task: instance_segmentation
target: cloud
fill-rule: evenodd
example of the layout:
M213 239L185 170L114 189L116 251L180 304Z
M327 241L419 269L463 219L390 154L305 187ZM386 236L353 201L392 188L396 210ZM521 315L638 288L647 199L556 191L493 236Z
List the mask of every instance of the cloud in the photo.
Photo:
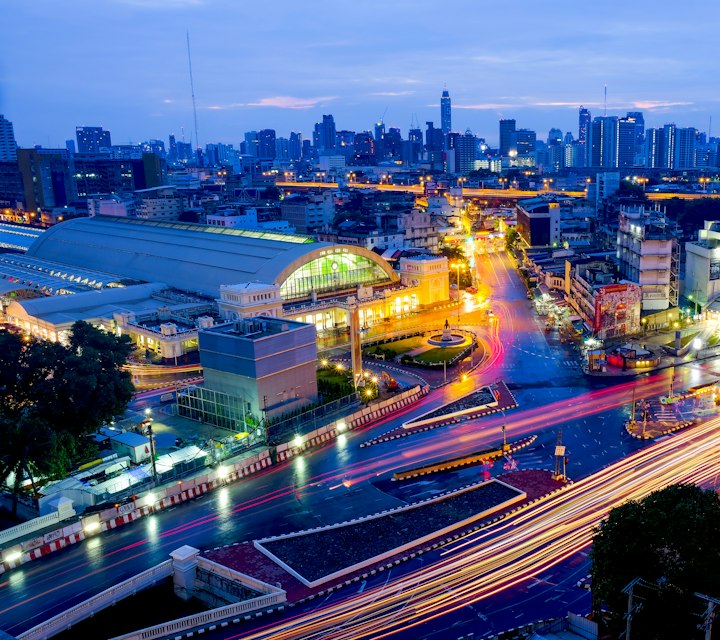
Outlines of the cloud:
M452 105L454 109L483 110L494 110L524 106L517 103L477 103L475 104L454 104ZM438 106L436 105L428 105L431 106Z
M171 9L180 8L201 6L205 4L207 0L114 0L118 4L123 4L146 9Z
M224 110L241 108L246 107L272 107L282 109L288 109L299 110L310 109L325 103L336 99L336 96L325 96L309 98L302 98L287 96L277 96L273 97L261 98L258 101L246 103L232 103L225 105L214 105L207 107L210 110Z
M684 101L671 101L649 100L637 101L632 103L632 106L638 109L650 110L668 108L678 106L689 106L693 104L692 102Z
M394 97L411 95L416 92L407 90L405 91L397 91L375 92L371 93L368 95L377 96L381 96Z
M174 102L174 100L170 99L164 99L163 102L165 104L173 104Z

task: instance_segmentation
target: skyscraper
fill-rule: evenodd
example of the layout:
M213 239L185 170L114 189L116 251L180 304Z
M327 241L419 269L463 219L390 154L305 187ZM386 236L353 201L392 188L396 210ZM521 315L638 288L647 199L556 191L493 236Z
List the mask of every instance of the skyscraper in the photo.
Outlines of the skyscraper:
M447 90L443 90L440 104L441 110L441 129L445 137L452 130L451 120L451 99Z
M675 138L674 161L672 169L691 169L695 167L695 152L697 136L697 130L692 127L687 128L677 128L675 131Z
M627 112L627 118L632 118L635 123L635 143L637 147L641 146L644 140L645 129L644 122L644 118L643 113L638 111L639 112Z
M105 148L109 149L112 146L110 132L100 127L76 127L76 134L78 153L83 154L94 154L99 153L101 149Z
M589 110L581 106L579 110L579 119L578 140L581 144L585 144L587 140L588 135L588 131L591 121L591 114Z
M336 128L333 116L331 115L323 115L323 119L321 123L315 123L313 141L315 148L319 151L330 151L335 148L336 134Z
M499 134L500 138L499 145L499 149L501 157L506 157L510 155L511 149L517 150L514 147L515 141L516 121L513 119L503 119L499 121Z
M634 166L634 162L636 147L636 120L630 116L625 118L618 118L615 122L615 156L612 167L620 168L629 168Z
M303 144L302 134L298 132L291 132L290 134L288 146L289 160L294 161L299 161L302 157L302 142Z
M5 162L14 162L17 158L17 146L14 135L14 131L12 123L0 114L0 161Z
M586 166L591 167L607 167L611 168L616 166L616 145L617 117L595 117L587 129L586 148Z
M260 159L271 160L275 159L276 153L276 132L272 129L265 129L258 132L258 138L259 144L258 155Z
M475 169L474 164L476 159L477 149L477 139L468 128L464 135L457 135L454 142L455 164L455 170L457 173L466 174Z

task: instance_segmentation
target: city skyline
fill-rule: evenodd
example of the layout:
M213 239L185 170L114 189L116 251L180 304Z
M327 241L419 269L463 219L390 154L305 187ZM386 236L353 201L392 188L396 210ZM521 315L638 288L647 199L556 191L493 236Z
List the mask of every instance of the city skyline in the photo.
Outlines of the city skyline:
M623 7L622 20L612 11L613 2L592 18L569 2L559 2L552 16L529 4L513 14L493 5L456 1L446 10L446 20L434 20L427 3L396 2L388 8L372 1L361 16L351 8L315 1L298 6L281 4L268 21L263 8L209 0L118 0L99 6L82 0L62 9L44 1L26 7L12 0L5 11L8 23L5 60L0 64L0 112L13 122L19 145L63 146L78 126L104 126L118 143L185 134L187 142L194 134L185 34L190 29L200 145L214 142L239 143L244 131L272 128L285 137L293 129L310 138L313 124L332 112L339 129L367 130L382 116L387 127L399 127L405 134L412 119L440 123L440 94L446 86L452 99L454 131L469 129L497 145L499 118L514 118L519 126L537 130L541 139L552 126L577 134L577 108L583 104L596 116L604 113L603 90L608 85L607 115L623 115L627 111L644 111L647 128L670 122L706 131L720 99L706 84L706 72L697 60L713 58L715 40L707 38L719 8L703 7L703 20L674 22L671 15L648 15L636 7ZM26 46L29 25L34 29L33 47ZM464 32L479 34L465 45Z

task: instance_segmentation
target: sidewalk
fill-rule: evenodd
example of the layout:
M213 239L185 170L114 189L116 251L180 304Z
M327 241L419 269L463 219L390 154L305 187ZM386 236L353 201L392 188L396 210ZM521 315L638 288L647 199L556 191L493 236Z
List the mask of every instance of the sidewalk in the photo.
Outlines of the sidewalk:
M657 333L650 335L630 337L626 340L618 341L615 346L626 344L642 346L655 355L659 355L660 361L658 365L654 367L634 368L623 371L621 367L606 364L606 371L588 371L586 363L583 366L583 370L586 375L603 378L624 377L630 377L664 369L683 365L712 358L720 354L720 344L697 351L690 348L686 354L682 356L667 355L666 344L674 339L674 331L669 331L665 333ZM706 344L710 336L714 333L715 329L707 326L697 326L698 330L698 337ZM606 346L605 350L608 351L614 347Z

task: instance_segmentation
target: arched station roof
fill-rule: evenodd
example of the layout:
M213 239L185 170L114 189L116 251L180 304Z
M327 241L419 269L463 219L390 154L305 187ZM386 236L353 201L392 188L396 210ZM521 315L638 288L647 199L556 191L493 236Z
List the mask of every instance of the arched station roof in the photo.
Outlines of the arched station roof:
M223 228L185 223L148 221L136 219L96 217L74 219L57 224L49 229L30 246L26 255L68 265L112 273L147 282L160 281L179 289L217 297L221 286L252 282L282 284L296 270L319 257L337 253L362 256L378 266L387 277L387 281L397 281L398 277L390 265L375 253L364 248L314 241L310 237L261 231Z

